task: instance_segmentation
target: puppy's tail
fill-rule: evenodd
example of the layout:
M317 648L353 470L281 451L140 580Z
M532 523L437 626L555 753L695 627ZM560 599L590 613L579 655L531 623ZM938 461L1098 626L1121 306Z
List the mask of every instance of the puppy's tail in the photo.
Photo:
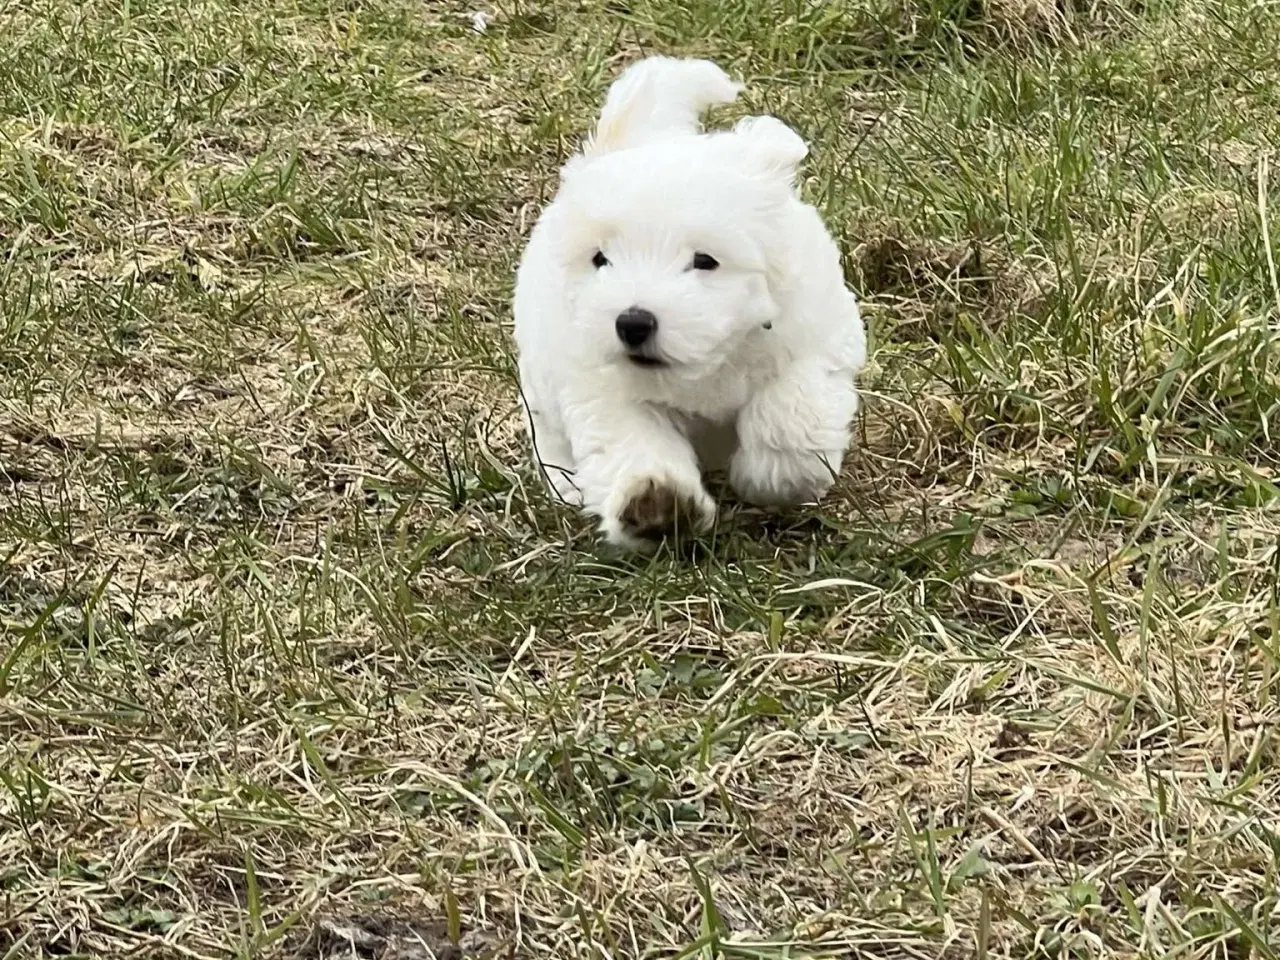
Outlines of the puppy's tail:
M584 150L587 155L604 153L662 137L700 133L700 115L712 105L733 102L743 86L733 81L715 64L707 60L651 57L632 64L611 85L595 131Z

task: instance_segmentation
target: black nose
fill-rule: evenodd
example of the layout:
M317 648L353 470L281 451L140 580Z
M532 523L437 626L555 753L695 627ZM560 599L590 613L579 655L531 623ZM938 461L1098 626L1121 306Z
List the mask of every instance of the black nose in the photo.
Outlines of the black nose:
M618 336L627 347L634 349L641 346L650 339L657 329L658 323L656 316L650 311L637 307L631 307L620 314L616 319L615 328Z

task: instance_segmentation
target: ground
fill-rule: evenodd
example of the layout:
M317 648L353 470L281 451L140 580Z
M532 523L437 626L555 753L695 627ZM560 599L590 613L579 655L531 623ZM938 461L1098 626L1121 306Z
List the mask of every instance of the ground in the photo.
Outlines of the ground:
M1280 951L1280 587L1280 212L1280 15L1259 0L759 0L456 3L425 0L46 0L0 10L0 957L1034 957L1275 958ZM776 112L812 143L802 189L829 221L864 304L874 350L855 445L836 490L819 506L774 516L726 504L714 535L637 560L615 554L538 486L520 430L508 307L519 245L618 69L646 51L711 56L750 85L744 110Z

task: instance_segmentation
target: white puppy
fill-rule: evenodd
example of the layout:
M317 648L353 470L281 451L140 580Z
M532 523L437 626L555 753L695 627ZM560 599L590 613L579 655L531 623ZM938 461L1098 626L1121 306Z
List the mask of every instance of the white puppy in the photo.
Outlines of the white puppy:
M771 116L746 117L731 131L702 133L699 118L707 106L733 101L741 88L711 62L655 57L631 65L612 85L590 143L563 167L559 192L537 221L518 271L513 308L520 377L535 453L554 492L599 518L607 540L636 549L684 525L704 531L714 520L715 504L703 486L702 471L726 467L733 490L748 502L778 506L816 500L830 488L845 453L858 400L854 374L865 364L865 336L855 297L844 284L838 251L816 211L797 197L793 177L808 148L796 133Z

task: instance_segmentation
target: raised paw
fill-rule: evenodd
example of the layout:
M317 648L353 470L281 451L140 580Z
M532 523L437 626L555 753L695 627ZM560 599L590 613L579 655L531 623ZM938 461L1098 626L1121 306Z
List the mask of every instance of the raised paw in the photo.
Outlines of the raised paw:
M771 507L792 506L821 499L833 484L838 470L842 451L834 451L829 455L811 451L779 451L766 448L744 448L735 454L730 466L730 483L734 490L744 501L758 506Z
M626 491L616 515L616 525L606 523L606 531L612 534L611 538L625 546L636 548L650 545L670 535L692 531L701 532L709 528L714 519L715 511L714 502L700 486L695 492L685 492L664 481L647 478L634 483Z

